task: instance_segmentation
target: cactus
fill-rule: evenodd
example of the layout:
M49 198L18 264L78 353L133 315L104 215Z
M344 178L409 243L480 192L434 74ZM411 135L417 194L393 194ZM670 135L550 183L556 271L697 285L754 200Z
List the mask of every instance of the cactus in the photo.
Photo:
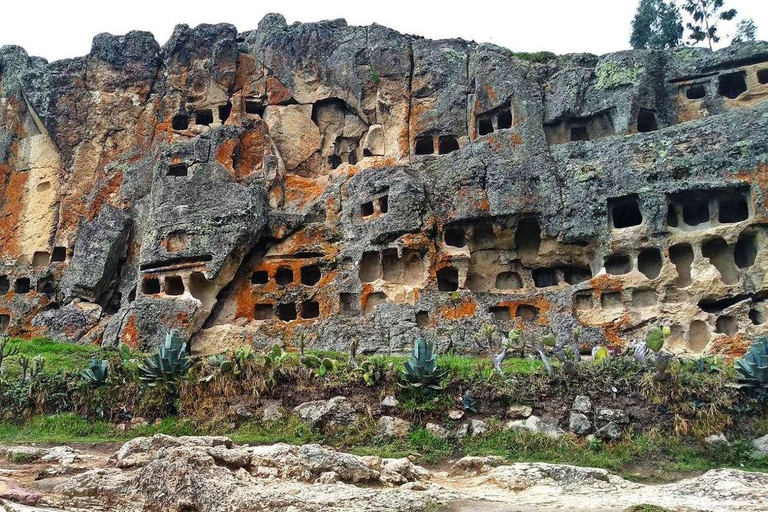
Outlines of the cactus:
M736 360L735 367L740 375L739 380L740 386L760 394L768 393L768 337L762 337L753 341L752 345L742 358Z
M19 346L17 345L9 346L10 341L10 337L4 337L0 342L0 373L2 370L2 365L5 360L18 354L19 352Z
M186 373L191 364L187 351L187 347L176 330L171 330L167 335L164 344L152 355L145 358L143 362L139 364L139 379L148 386L154 387L161 384L172 387L180 377Z
M308 355L300 358L300 363L305 366L315 371L315 373L318 377L322 378L329 372L336 370L338 366L337 362L329 358L320 358L314 355Z
M271 349L270 352L263 356L264 360L265 366L275 369L280 367L284 361L288 356L287 352L283 351L281 347L277 344L274 344Z
M412 353L412 359L405 363L405 370L401 375L413 388L425 388L436 391L443 390L439 383L446 373L438 370L436 359L432 344L427 342L423 339L419 339L415 344Z
M108 376L109 365L107 359L94 358L90 360L88 368L82 371L81 375L86 382L90 385L97 387L105 383Z

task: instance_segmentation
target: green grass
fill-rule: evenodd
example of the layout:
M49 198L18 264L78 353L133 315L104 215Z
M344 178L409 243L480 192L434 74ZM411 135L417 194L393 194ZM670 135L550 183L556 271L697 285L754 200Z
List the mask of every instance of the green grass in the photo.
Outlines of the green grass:
M28 341L16 338L10 338L8 348L18 347L19 354L4 361L2 370L4 374L11 376L19 375L21 369L17 363L19 356L26 356L31 360L40 355L46 361L43 369L44 373L52 373L56 371L67 371L76 372L86 368L90 359L96 354L102 351L99 347L56 342L45 338L36 338Z

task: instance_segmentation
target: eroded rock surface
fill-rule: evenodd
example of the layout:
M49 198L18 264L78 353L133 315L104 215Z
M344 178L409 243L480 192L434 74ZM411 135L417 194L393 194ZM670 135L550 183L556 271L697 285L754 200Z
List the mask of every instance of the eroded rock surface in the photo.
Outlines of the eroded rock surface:
M48 63L12 45L0 50L0 331L19 336L47 336L73 342L152 348L170 328L180 329L197 353L206 354L246 344L295 343L300 335L317 349L345 349L354 336L363 352L407 350L418 331L439 344L467 350L481 323L549 327L562 339L577 327L581 344L618 343L640 336L657 320L672 325L671 350L739 354L752 336L766 332L766 182L768 145L768 42L744 43L721 50L629 51L601 56L573 54L533 64L498 46L455 40L429 41L378 26L354 27L341 20L288 25L281 15L268 15L256 29L240 33L231 25L178 26L165 46L145 32L96 36L88 56Z
M407 460L355 456L317 445L294 446L285 444L252 447L235 445L227 438L174 437L158 435L151 438L138 438L124 445L115 455L80 453L89 466L80 468L74 476L52 476L45 473L44 450L26 450L27 455L39 457L33 461L0 464L4 474L11 475L0 480L0 511L113 511L117 512L182 511L230 512L253 510L257 503L259 510L332 511L417 511L440 510L464 511L529 510L619 511L644 502L677 511L691 510L692 503L700 511L762 511L768 496L768 475L727 469L708 472L701 476L663 485L646 485L630 482L601 469L541 463L519 463L507 465L501 457L466 457L453 464L447 472L431 472ZM72 453L67 448L54 448L51 453ZM141 463L124 464L131 458ZM15 454L24 450L14 446Z

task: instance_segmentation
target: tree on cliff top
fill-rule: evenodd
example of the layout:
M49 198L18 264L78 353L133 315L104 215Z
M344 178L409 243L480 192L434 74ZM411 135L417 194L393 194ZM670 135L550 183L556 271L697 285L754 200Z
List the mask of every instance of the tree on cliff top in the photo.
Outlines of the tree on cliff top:
M674 2L667 3L663 0L640 0L635 17L632 22L632 31L630 43L634 49L661 49L678 47L683 37L684 30L680 13Z
M754 22L751 18L747 18L740 21L737 25L737 31L731 43L736 43L752 41L756 41L756 34L757 28Z
M688 22L686 25L691 32L688 37L695 44L706 40L710 49L713 49L713 44L720 41L717 31L719 21L729 21L734 19L737 14L736 9L722 10L724 6L725 0L686 0L682 7L691 17L693 22Z

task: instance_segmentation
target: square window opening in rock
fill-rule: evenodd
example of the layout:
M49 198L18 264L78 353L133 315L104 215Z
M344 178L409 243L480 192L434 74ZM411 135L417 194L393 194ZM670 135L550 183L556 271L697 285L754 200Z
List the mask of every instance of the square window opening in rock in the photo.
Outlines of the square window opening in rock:
M415 141L415 149L414 151L416 155L429 155L434 154L434 140L432 136L418 136Z
M246 114L257 115L263 118L266 107L259 102L254 100L245 100L245 108Z
M382 292L375 292L367 295L366 300L364 311L364 315L370 315L374 313L377 306L386 302L386 295Z
M257 270L252 273L251 278L251 283L257 285L263 285L268 283L269 279L269 275L267 271L263 270Z
M283 322L288 322L296 320L297 316L296 303L284 303L278 305L275 312L276 316Z
M496 277L495 288L501 290L515 290L523 288L523 282L520 275L516 272L500 272Z
M719 84L718 91L720 95L732 99L736 99L742 94L747 91L746 77L746 73L742 71L738 72L730 73L719 76Z
M254 308L254 319L260 321L270 320L275 317L274 308L273 304L269 303L264 303L260 304L256 304Z
M320 314L319 303L316 301L303 301L300 306L300 315L302 319L309 319L318 318Z
M686 88L686 97L691 100L695 100L702 99L706 97L706 89L704 85L696 84L698 85L692 85Z
M721 199L718 203L718 219L720 223L734 223L743 221L748 219L749 215L749 207L745 197L732 197Z
M611 214L613 227L619 229L640 225L643 221L643 217L640 210L637 197L631 197L617 200L609 200L609 207Z
M439 154L446 154L451 153L459 149L459 144L455 136L440 136L438 143L438 150Z
M181 177L188 176L188 167L184 164L174 164L169 166L168 171L168 176L177 177Z
M648 109L643 109L641 108L638 113L637 128L638 132L645 133L655 131L658 129L658 125L656 115L656 111Z
M50 261L50 254L46 251L38 251L33 253L32 266L36 267L40 267L47 266Z
M557 273L555 269L551 268L539 268L532 271L532 275L534 283L537 288L544 288L548 287L557 286L558 282Z
M507 321L512 319L511 315L510 308L506 306L494 306L489 308L489 312L493 315L494 319L498 321Z
M465 233L464 228L459 226L447 227L444 233L444 240L446 245L460 248L466 246Z
M183 230L175 230L168 234L163 244L167 252L179 252L187 249L189 242L189 236L187 232Z
M641 251L638 256L638 270L642 273L649 279L654 279L660 275L663 264L661 253L659 249L655 248L649 248Z
M275 273L275 280L276 284L283 286L287 285L292 283L294 279L293 270L289 267L281 266L283 267L279 267Z
M309 265L301 268L301 284L308 286L313 286L318 283L321 278L322 274L320 268L316 265Z
M399 257L397 248L390 248L382 250L381 254L382 276L385 281L393 283L402 283L404 270L403 260Z
M361 217L366 217L370 216L374 214L374 206L372 201L367 201L369 202L362 203L360 207L361 213Z
M611 310L622 309L622 305L621 294L618 292L604 292L601 296L601 308L607 310Z
M768 320L768 316L765 311L757 308L753 308L749 310L748 316L750 320L753 325L761 325Z
M493 224L489 222L479 222L472 227L472 236L473 248L474 250L491 248L496 243L496 235L494 229Z
M176 114L172 119L172 128L175 130L187 130L189 125L188 118L186 115L180 114Z
M31 288L30 283L30 278L18 278L15 283L15 292L19 294L25 294L29 292Z
M534 306L530 305L519 305L516 309L515 313L515 317L528 322L533 322L537 320L539 316L539 309Z
M388 196L383 196L378 199L378 201L379 209L380 213L384 214L388 213Z
M453 267L445 267L437 271L438 291L445 291L449 292L458 290L458 270Z
M66 247L57 246L56 248L55 246L51 255L51 263L62 262L66 261L66 251L67 253Z
M686 287L692 284L691 271L691 266L694 259L694 255L693 250L690 244L685 243L675 245L669 248L669 254L670 260L676 267L678 275L676 282L676 286L681 288Z
M478 132L479 136L483 136L494 132L494 128L493 126L492 119L488 118L482 118L478 120Z
M3 333L7 330L10 324L11 319L10 315L4 314L0 314L0 332Z
M160 282L157 277L151 277L143 280L142 286L142 290L145 295L152 295L159 294L161 290Z
M360 312L359 303L360 305L360 299L358 294L350 293L341 293L339 297L340 301L340 310L343 315L349 316L358 315Z
M590 310L594 308L593 295L591 292L582 292L574 295L573 300L573 305L575 310L581 311Z
M211 109L204 109L196 111L195 121L197 125L202 125L207 126L213 123L213 113Z
M498 129L508 129L512 127L512 123L513 117L510 109L507 109L500 111L497 117L497 125Z
M36 286L36 292L51 296L55 293L55 289L53 279L48 277L38 279Z
M710 221L709 202L703 199L699 199L683 205L683 222L689 226L696 226Z
M570 128L570 141L589 141L589 137L588 130L586 126L575 126Z
M537 218L533 217L525 217L520 220L517 226L514 239L517 250L518 256L522 258L535 258L538 254L541 243L541 230Z
M335 169L339 167L343 162L341 156L339 155L335 155L335 154L328 157L328 163L330 167L330 168Z
M380 253L377 251L368 251L363 254L360 264L358 275L361 282L371 282L375 281L381 277L381 264Z
M423 328L427 327L429 324L430 318L429 320L429 315L428 311L418 311L415 316L416 323L418 327Z
M168 276L164 278L165 293L166 295L175 296L184 295L184 284L181 276Z
M757 71L757 79L759 84L768 84L768 68L764 69L762 69Z
M651 289L636 289L638 290L633 290L632 294L631 303L633 308L641 308L650 307L655 305L657 300L655 291Z
M228 102L224 105L218 106L218 116L221 123L224 124L229 117L232 109L232 105L231 102Z
M564 279L567 284L572 285L587 281L592 278L592 271L588 268L580 268L571 267L563 269Z
M0 276L0 294L4 294L3 295L7 294L10 289L10 281L8 277L3 275L4 276Z
M625 255L612 255L605 260L605 269L608 274L617 275L621 275L629 273L632 269L631 259Z

